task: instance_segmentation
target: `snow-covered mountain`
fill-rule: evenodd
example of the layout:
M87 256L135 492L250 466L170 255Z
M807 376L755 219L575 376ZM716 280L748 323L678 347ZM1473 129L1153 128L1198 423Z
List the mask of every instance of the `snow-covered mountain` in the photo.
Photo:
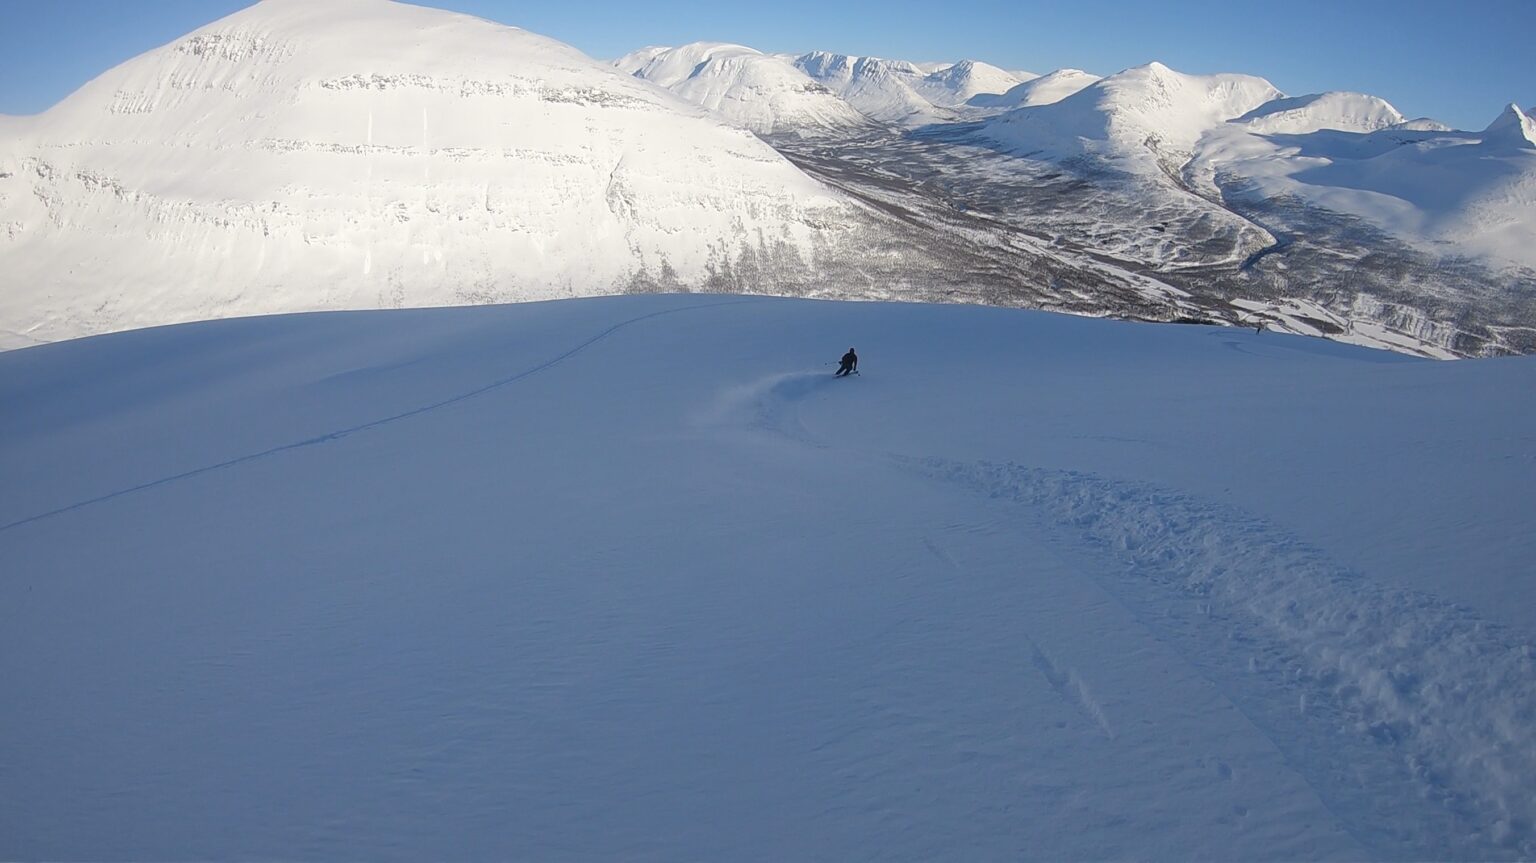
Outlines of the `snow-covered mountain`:
M916 85L916 90L933 104L937 106L956 109L968 104L978 96L1003 94L1024 82L1018 75L979 61L963 60L947 67L927 74Z
M1326 94L1283 102L1304 107L1269 111L1270 105L1208 134L1183 172L1188 182L1213 194L1267 200L1287 197L1306 201L1317 207L1361 218L1389 234L1449 254L1536 267L1536 121L1512 104L1481 133L1438 131L1430 124L1408 124L1387 103L1351 94Z
M1075 69L1060 69L1044 75L1032 78L1000 94L979 94L972 97L967 103L975 107L1006 109L1052 104L1078 92L1101 79L1095 75Z
M1141 194L1177 198L1192 190L1198 195L1188 203L1204 220L1226 224L1236 252L1256 253L1253 243L1279 247L1274 227L1226 212L1228 203L1240 199L1255 203L1294 198L1322 210L1363 219L1377 230L1440 255L1467 255L1505 265L1536 266L1536 154L1528 153L1536 136L1536 122L1513 104L1481 134L1449 132L1433 122L1409 121L1385 99L1341 91L1287 98L1264 79L1240 75L1184 75L1155 62L1108 77L1056 103L1016 108L987 122L978 135L1011 152L1057 161L1091 158L1138 181Z
M1187 153L1207 130L1259 107L1284 95L1265 79L1237 74L1191 75L1177 72L1157 61L1101 79L1054 103L1017 109L991 120L980 134L1014 150L1033 152L1045 151L1067 158L1087 152L1109 159L1132 160Z
M1327 129L1365 133L1401 125L1406 121L1402 114L1383 99L1365 94L1345 92L1329 92L1292 98L1276 98L1229 122L1244 126L1248 131L1259 134L1302 134Z
M1480 142L1485 146L1503 149L1536 149L1536 113L1528 113L1512 102L1483 132Z
M800 171L764 143L699 108L550 39L476 18L381 0L267 0L110 70L41 116L5 119L0 150L0 325L16 342L176 321L266 312L516 300L661 287L700 289L748 269L759 290L797 289L850 237L859 219L850 201Z
M920 124L934 121L945 115L916 90L916 85L928 74L911 62L886 60L870 57L856 57L826 52L813 52L792 58L794 65L816 82L826 87L867 117L878 121L897 124Z
M1443 364L1271 332L1139 324L991 308L705 296L629 296L500 306L275 316L134 331L0 354L0 860L1245 860L1529 860L1536 856L1536 579L1535 356ZM853 344L862 375L834 380L829 364Z
M981 94L1000 94L1023 82L1019 75L978 61L966 60L951 64L920 64L899 60L853 56L828 52L812 52L791 58L794 65L814 80L838 95L864 115L878 121L904 126L916 126L964 118L966 104Z
M675 48L646 48L613 62L619 70L660 86L734 124L764 135L791 133L844 133L867 122L866 118L825 87L815 82L783 57L767 55L745 46L699 42Z
M1365 94L1327 93L1291 98L1252 75L1184 75L1155 62L1102 79L1070 69L1039 77L975 62L913 62L827 53L777 56L719 42L640 50L611 65L519 29L387 0L268 0L110 71L43 115L0 122L0 348L134 326L263 312L473 303L632 291L697 290L982 302L1150 320L1253 323L1441 357L1536 350L1536 237L1532 237L1532 118L1514 106L1483 132L1453 132Z

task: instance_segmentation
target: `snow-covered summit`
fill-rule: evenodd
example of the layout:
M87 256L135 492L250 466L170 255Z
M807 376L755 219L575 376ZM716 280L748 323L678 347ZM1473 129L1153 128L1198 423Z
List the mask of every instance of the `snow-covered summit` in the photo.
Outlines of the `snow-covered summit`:
M1251 122L1235 122L1208 133L1184 172L1184 178L1209 186L1218 172L1245 178L1246 195L1301 200L1325 209L1360 217L1390 235L1453 257L1473 256L1502 265L1536 266L1536 223L1529 214L1536 212L1536 121L1512 104L1481 133L1450 130L1435 121L1398 121L1372 130L1323 128L1306 133L1305 124L1279 141L1256 133ZM1378 110L1372 122L1385 123L1393 114ZM1368 102L1349 100L1357 107ZM1280 112L1260 119L1285 116Z
M1013 73L979 61L962 60L945 69L928 74L918 83L918 89L932 104L952 108L961 106L982 95L1000 95L1021 84L1021 79Z
M1453 131L1453 127L1440 121L1427 117L1419 117L1396 124L1393 128L1404 131L1445 132Z
M1274 99L1230 122L1245 125L1249 131L1261 134L1303 134L1325 129L1359 132L1370 132L1402 124L1406 120L1397 109L1381 98L1361 93L1333 91L1324 93Z
M860 57L822 52L813 52L794 58L794 65L814 80L838 95L865 116L878 121L894 123L932 122L944 117L927 98L917 91L916 86L928 73L913 63L870 57Z
M1482 142L1486 146L1526 149L1536 149L1536 118L1522 110L1517 104L1512 103L1482 132Z
M473 17L382 0L266 0L108 71L41 116L9 120L0 153L0 268L9 274L0 298L0 325L21 337L51 339L183 320L309 309L455 304L611 292L639 283L702 287L747 255L781 269L760 274L766 290L791 267L810 267L815 251L835 247L852 222L851 205L744 130L729 127L702 109L553 40Z
M1100 80L1100 77L1077 69L1062 69L1024 81L1001 94L977 94L968 103L975 107L1008 109L1022 107L1030 107L1055 103Z
M817 83L787 60L743 46L724 43L700 42L673 48L647 48L620 59L614 64L623 71L667 89L689 101L705 107L727 121L763 134L847 129L867 122L864 117L824 86Z
M962 116L966 103L981 94L1000 94L1020 83L1020 78L1012 73L978 61L966 60L951 64L919 64L905 61L822 52L811 52L793 58L794 65L812 78L840 96L864 115L876 120L909 126L954 120Z
M984 135L1020 150L1052 150L1068 154L1086 147L1108 156L1135 156L1151 150L1189 151L1206 131L1284 95L1263 78L1236 74L1189 75L1155 62L1106 77L1055 103L1016 109L989 122Z

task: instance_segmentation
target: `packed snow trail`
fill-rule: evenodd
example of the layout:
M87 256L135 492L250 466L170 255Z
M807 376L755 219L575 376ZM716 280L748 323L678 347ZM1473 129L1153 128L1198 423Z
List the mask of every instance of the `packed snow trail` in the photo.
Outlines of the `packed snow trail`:
M990 309L648 296L518 306L248 319L129 333L0 354L0 520L0 676L13 696L0 716L0 858L716 859L1497 859L1530 856L1528 752L1517 747L1532 706L1526 569L1536 518L1520 494L1536 477L1529 391L1536 369L1526 361L1432 364L1271 334L1132 325ZM860 346L862 378L834 382L829 364L851 343ZM318 447L286 445L364 426ZM1414 473L1383 474L1411 451ZM1431 688L1456 672L1467 686Z

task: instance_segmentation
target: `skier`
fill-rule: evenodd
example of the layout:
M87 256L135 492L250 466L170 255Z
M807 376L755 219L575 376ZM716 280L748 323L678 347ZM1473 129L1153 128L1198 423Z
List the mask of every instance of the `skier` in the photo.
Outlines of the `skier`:
M834 376L845 376L857 372L858 358L853 348L850 348L848 352L841 358L840 367Z

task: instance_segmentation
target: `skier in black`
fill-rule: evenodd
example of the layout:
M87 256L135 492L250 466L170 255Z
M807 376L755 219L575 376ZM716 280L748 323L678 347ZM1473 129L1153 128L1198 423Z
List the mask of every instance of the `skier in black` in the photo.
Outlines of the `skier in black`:
M851 348L841 359L840 367L834 376L845 376L857 372L858 358L853 348Z

